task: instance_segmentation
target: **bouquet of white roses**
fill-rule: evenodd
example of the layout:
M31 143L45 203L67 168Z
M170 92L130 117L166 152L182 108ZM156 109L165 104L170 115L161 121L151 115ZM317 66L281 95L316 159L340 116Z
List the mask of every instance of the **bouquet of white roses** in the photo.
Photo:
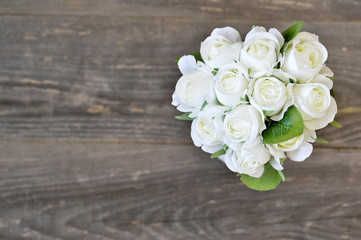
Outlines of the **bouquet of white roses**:
M277 29L272 28L268 31L263 27L253 26L243 42L238 31L231 27L217 28L201 43L200 52L195 52L176 60L183 76L177 81L172 103L180 111L185 113L175 118L182 120L192 120L191 137L195 145L204 151L212 154L211 158L218 158L224 162L231 171L236 172L242 182L249 187L256 190L269 190L275 188L284 177L282 173L284 158L299 162L309 157L313 150L312 143L316 141L323 142L327 141L316 137L316 130L323 128L330 123L335 126L341 127L334 119L338 107L333 97L333 73L325 64L328 54L327 50L315 34L300 31L303 22L297 22L281 34Z

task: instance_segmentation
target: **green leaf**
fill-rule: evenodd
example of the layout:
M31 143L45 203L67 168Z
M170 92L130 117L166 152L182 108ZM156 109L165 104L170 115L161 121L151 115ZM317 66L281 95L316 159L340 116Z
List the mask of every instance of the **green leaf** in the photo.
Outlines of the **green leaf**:
M245 95L245 97L241 97L240 100L243 101L249 102L249 98L248 95Z
M187 55L191 55L195 57L196 61L199 61L204 62L201 56L200 52L193 52ZM175 61L176 62L178 62L180 58L176 58Z
M281 47L280 52L283 57L285 50L288 45L288 41L287 43L283 43L285 44Z
M303 133L304 125L303 120L301 115L297 109L294 105L291 105L285 113L283 119L277 122L273 120L270 125L262 132L263 142L265 144L274 144L286 141L290 139L298 136Z
M329 142L327 140L320 138L316 138L315 142L322 143L328 144L327 143Z
M274 67L273 69L280 69L280 64L282 63L278 62Z
M334 96L334 90L332 88L330 91L330 94L333 98Z
M265 120L266 126L269 126L272 122L272 120L268 117L266 115Z
M214 68L212 72L213 75L215 76L217 73L219 69L220 68Z
M301 22L296 22L291 26L285 30L282 34L284 38L285 41L283 46L282 46L280 51L283 56L285 50L288 45L288 44L292 39L296 37L300 30L303 24L303 21L299 21Z
M297 81L295 79L289 78L289 81L292 83L296 83Z
M335 127L340 128L342 127L337 121L333 120L330 124Z
M269 111L263 110L264 115L266 116L270 115L273 111Z
M222 149L212 154L211 157L213 159L225 154L229 147L225 144L222 146Z
M264 171L261 177L257 178L251 177L245 174L241 174L240 180L248 187L255 190L260 191L266 191L274 189L280 182L281 178L277 170L276 170L268 163L266 163L264 167Z
M285 181L285 177L282 171L278 170L278 173L281 178L284 183Z
M284 163L285 158L284 160L284 158L280 158L280 162L282 166Z
M291 26L285 30L282 34L285 40L285 42L289 42L294 38L296 37L300 30L304 22L302 21L298 22L296 22Z
M212 154L211 157L213 159L225 154L226 152L226 150L224 149L222 149Z
M227 113L232 111L232 108L230 108L224 111L224 115Z
M202 105L200 110L202 111L208 104L208 102L206 100Z
M181 115L177 116L176 116L173 118L180 120L193 120L196 118L192 118L188 116L190 112L188 112Z

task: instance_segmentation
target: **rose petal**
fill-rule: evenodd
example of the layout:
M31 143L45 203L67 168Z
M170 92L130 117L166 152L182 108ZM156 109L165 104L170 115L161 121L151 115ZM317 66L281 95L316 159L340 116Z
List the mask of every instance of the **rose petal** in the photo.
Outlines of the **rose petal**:
M325 65L324 65L322 69L320 70L319 74L323 75L327 77L333 77L334 75L334 74L330 68Z
M181 57L178 62L178 67L181 72L183 75L187 73L192 71L197 70L197 65L195 57L191 55L186 55Z
M337 106L336 102L332 96L331 98L331 102L329 107L322 118L317 118L305 121L304 122L305 126L309 129L313 130L317 130L325 127L331 122L333 121L335 116L337 112Z
M217 158L224 163L225 163L225 155L222 155Z
M214 36L219 35L225 37L230 41L234 43L238 41L241 41L241 37L238 31L235 29L231 27L224 27L222 28L217 28L212 31L211 36Z
M177 107L177 110L181 112L192 112L192 111L194 108L187 105L181 103L181 105L180 103Z
M264 171L264 165L262 165L256 172L248 174L248 175L252 177L257 178L261 177Z
M174 106L178 106L180 103L180 102L177 95L175 91L174 92L172 95L172 103L170 103Z
M281 112L271 117L272 120L275 121L280 121L283 117L288 108L294 104L294 99L292 91L293 85L294 84L290 83L287 86L287 100Z
M271 155L275 158L279 159L280 158L285 158L285 155L283 151L280 151L276 149L269 144L266 144L266 146L269 150Z
M311 79L311 83L320 83L328 87L330 91L333 87L333 81L329 78L323 75L319 75L321 74L317 75L312 81Z
M277 38L280 45L281 47L284 43L284 39L282 35L278 30L274 28L270 28L269 30L269 34L270 33L276 37Z
M269 162L273 168L279 171L283 170L284 169L280 162L280 159L279 158L275 158L273 156Z
M233 151L232 149L228 149L225 155L225 163L226 165L231 171L236 172L237 172L237 171L232 161L232 157Z
M252 30L248 32L245 38L245 42L249 41L250 38L256 33L262 32L266 32L266 29L264 27L256 26L252 29L250 29Z
M291 160L299 162L303 161L311 155L313 148L312 144L308 143L309 142L304 141L297 150L289 152L286 153L286 154Z
M317 137L316 135L316 131L314 130L309 129L305 128L304 129L304 138L307 142L311 142L311 143L315 142Z
M211 153L212 154L220 150L221 150L223 145L221 144L213 145L209 145L203 144L201 148L202 148L202 150L208 153Z
M197 119L196 119L192 121L191 130L191 137L195 146L200 147L201 147L202 144L198 137L196 133L196 128L195 130L196 126L195 126L197 123Z

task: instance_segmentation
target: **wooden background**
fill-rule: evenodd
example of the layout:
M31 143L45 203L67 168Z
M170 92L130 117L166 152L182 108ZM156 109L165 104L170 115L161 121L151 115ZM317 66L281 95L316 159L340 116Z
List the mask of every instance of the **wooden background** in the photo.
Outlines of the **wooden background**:
M87 0L0 0L0 239L95 239L143 240L212 239L216 240L239 239L361 239L361 0L233 0ZM344 126L341 130L330 126L319 132L319 137L329 140L329 145L315 144L314 154L303 163L286 162L285 175L287 181L271 192L258 192L247 189L221 162L214 160L193 145L189 133L190 123L176 120L172 117L178 113L170 103L175 84L180 76L174 58L199 49L199 44L215 27L232 26L239 30L243 38L253 24L277 28L282 31L296 20L305 20L304 30L317 33L329 52L328 64L335 73L335 92L339 110L336 120Z

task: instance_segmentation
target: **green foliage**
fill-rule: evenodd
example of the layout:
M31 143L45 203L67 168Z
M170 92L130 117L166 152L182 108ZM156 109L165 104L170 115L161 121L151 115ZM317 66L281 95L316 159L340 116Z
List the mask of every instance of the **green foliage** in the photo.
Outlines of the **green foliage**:
M285 40L285 42L290 42L293 38L297 37L296 36L299 32L304 22L302 21L298 22L296 22L291 26L285 30L282 34Z
M213 75L215 76L217 73L219 69L220 68L214 68L212 72Z
M274 67L274 69L280 69L280 62L278 62Z
M241 97L240 100L242 101L249 102L249 98L248 95L245 95L245 97Z
M228 149L228 146L227 145L223 145L221 150L218 151L212 154L211 157L213 159L225 154Z
M187 112L183 114L182 115L176 116L173 118L180 120L193 120L196 118L192 118L188 116L190 113L191 112Z
M322 143L328 144L327 143L329 142L327 140L320 138L316 138L315 142Z
M283 119L277 122L273 120L262 133L263 141L264 144L274 144L286 141L290 139L298 136L303 133L304 125L303 120L301 115L297 109L294 105L291 105L285 113Z
M208 102L206 100L202 105L200 110L202 111L208 104Z
M296 22L291 26L285 30L282 34L283 36L285 41L283 46L282 46L280 51L282 55L283 55L286 48L289 42L294 38L295 38L301 29L302 26L304 22L302 21L298 22Z
M340 128L342 127L337 121L333 120L330 124L335 127Z
M222 148L222 149L212 154L211 157L213 159L225 154L226 152L226 150Z
M270 115L273 111L269 111L263 110L263 114L266 116Z
M289 81L292 83L296 83L297 81L295 79L289 78Z
M200 52L193 52L187 55L191 55L195 57L196 61L199 61L204 62L201 56ZM178 62L180 58L176 58L175 61L176 62Z
M278 170L278 173L281 178L284 183L285 181L285 177L282 171Z
M334 92L334 90L332 88L330 91L330 95L333 97L335 97Z
M261 177L257 178L255 178L245 174L241 174L240 180L248 187L255 190L260 191L266 191L274 189L280 182L281 178L281 177L278 171L273 168L268 162L264 166L264 171Z

